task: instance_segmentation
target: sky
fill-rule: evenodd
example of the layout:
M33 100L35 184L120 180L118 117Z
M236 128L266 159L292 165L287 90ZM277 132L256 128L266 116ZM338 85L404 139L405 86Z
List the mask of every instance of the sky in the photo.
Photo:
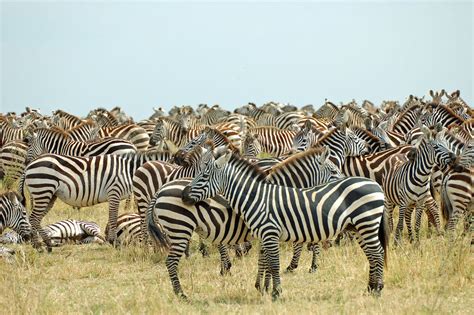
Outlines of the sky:
M152 114L152 107L162 107L168 110L174 105L218 104L230 110L249 102L261 103L275 101L299 105L313 104L318 108L326 98L335 102L367 99L377 104L384 100L404 100L409 94L424 95L431 89L461 90L461 95L469 104L473 105L473 26L474 6L472 1L391 2L387 1L283 2L143 2L1 1L1 95L0 112L23 111L25 106L40 108L44 115L58 108L82 116L95 107L119 106L138 121Z

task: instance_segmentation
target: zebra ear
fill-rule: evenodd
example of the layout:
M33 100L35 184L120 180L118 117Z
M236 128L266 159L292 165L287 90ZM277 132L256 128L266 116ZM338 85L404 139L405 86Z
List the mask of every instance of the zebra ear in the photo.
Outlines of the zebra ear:
M324 148L321 154L319 159L321 164L323 164L328 160L330 153L330 149L328 147L324 147Z

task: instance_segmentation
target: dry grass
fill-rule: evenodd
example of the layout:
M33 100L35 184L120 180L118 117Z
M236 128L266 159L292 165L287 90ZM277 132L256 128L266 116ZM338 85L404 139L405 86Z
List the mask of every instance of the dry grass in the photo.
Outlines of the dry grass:
M212 248L210 258L202 258L194 246L190 258L181 260L180 273L183 288L190 299L186 302L180 300L173 295L162 255L148 253L136 248L117 250L109 246L91 245L69 245L54 249L52 254L38 253L29 245L17 247L16 259L11 263L0 261L0 313L223 313L353 313L373 314L428 313L468 313L472 312L474 286L473 281L474 262L469 239L459 239L450 244L442 237L428 238L424 235L419 249L407 244L400 248L390 249L389 258L389 268L385 275L385 288L380 298L375 298L365 293L368 276L368 263L360 248L354 244L331 248L321 254L320 268L316 274L309 274L310 256L305 250L298 270L291 274L282 274L283 296L280 301L273 303L268 295L261 297L253 287L257 260L255 246L248 257L241 260L233 259L232 276L219 277L219 257L216 249ZM59 202L45 218L44 224L67 218L89 219L98 222L104 229L107 218L106 204L77 211ZM282 250L282 268L288 264L290 257L290 247L283 245Z

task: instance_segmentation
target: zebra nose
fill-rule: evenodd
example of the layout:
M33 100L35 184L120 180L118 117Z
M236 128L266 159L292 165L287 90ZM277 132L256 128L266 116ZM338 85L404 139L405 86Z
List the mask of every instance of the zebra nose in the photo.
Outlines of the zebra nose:
M449 155L450 160L450 164L454 164L456 162L457 156L452 152L450 152Z
M190 192L191 188L190 186L186 186L182 192L182 199L183 203L187 204L188 205L193 205L197 202L190 196Z

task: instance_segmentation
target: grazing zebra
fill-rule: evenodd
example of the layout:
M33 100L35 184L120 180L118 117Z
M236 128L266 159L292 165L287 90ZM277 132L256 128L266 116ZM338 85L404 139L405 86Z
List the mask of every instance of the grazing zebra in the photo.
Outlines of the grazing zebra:
M47 153L52 153L56 154L82 157L103 155L108 154L123 154L136 152L135 146L129 142L124 140L111 138L104 139L92 142L80 142L71 140L67 134L58 130L40 128L35 131L35 132L27 137L29 146L27 152L26 164L27 164L42 154Z
M254 128L249 130L248 133L256 136L258 141L260 144L263 152L270 154L274 156L280 156L289 152L292 150L293 139L297 133L295 131L278 129L279 128L266 126L264 127L260 127Z
M28 146L26 143L21 140L8 141L4 146L0 148L0 167L4 172L4 184L7 189L10 189L15 181L18 180L23 172L26 165L26 158Z
M384 227L383 212L384 198L382 189L378 184L368 179L356 177L342 179L309 189L298 189L269 184L261 172L245 160L227 150L205 164L202 170L184 190L182 197L184 202L195 203L220 193L228 200L234 212L240 216L255 236L261 240L267 264L273 280L273 299L281 294L279 250L279 241L292 242L318 242L333 238L346 228L355 229L360 244L369 261L370 267L368 289L379 293L383 287L384 255L386 251L388 230ZM255 286L260 289L260 276Z
M23 238L27 240L31 238L32 231L31 230L31 226L29 222L28 217L24 203L24 199L14 192L9 192L0 194L0 235L4 230L5 228L9 228L16 232Z
M187 154L185 166L177 166L164 162L156 161L152 161L145 163L138 168L134 174L133 179L133 192L137 205L138 213L142 219L142 236L143 240L147 241L146 216L146 210L148 207L150 201L163 184L174 179L196 176L201 166L203 154L212 147L197 145L192 151Z
M409 232L411 231L411 214L410 207L414 205L416 209L416 221L415 225L416 241L419 242L419 233L422 211L426 200L430 195L430 179L433 168L436 164L443 167L453 162L455 157L451 152L443 149L433 138L430 129L423 125L421 129L424 135L419 142L408 154L408 161L400 164L385 171L385 176L382 180L385 197L385 205L386 211L389 216L391 226L393 207L399 205L399 219L395 234L395 243L401 243L401 233L403 229L403 222L406 218ZM410 241L414 241L413 235L410 232Z
M148 146L149 146L150 138L147 131L142 127L132 123L128 123L117 126L111 127L103 127L99 129L99 135L101 138L110 137L125 140L130 142L136 147L139 152L143 152L147 150Z
M118 216L117 221L117 237L116 242L121 245L126 245L137 244L141 242L142 232L142 223L140 215L136 213L125 213ZM107 225L105 230L106 236L109 231L109 225Z
M79 207L90 206L109 201L109 220L110 230L106 240L114 243L116 236L115 232L117 221L118 209L120 200L130 197L132 190L132 177L137 168L148 161L169 158L169 153L154 152L145 154L136 153L122 156L114 155L107 155L91 157L77 157L48 154L42 155L27 166L23 175L20 179L19 187L20 193L24 194L24 188L28 188L32 204L32 211L30 219L34 231L33 242L34 247L41 247L36 232L40 234L49 252L52 245L49 235L41 227L41 220L53 206L57 197L69 205Z
M196 232L201 237L215 244L219 244L219 252L221 256L221 274L227 273L231 266L227 250L223 244L228 245L242 244L252 238L250 231L237 213L233 212L226 200L219 196L198 202L194 205L188 205L182 202L182 195L184 188L192 181L189 179L179 179L166 183L156 194L151 201L147 213L148 228L153 239L162 246L169 248L166 264L174 291L177 295L185 298L179 279L177 270L180 259L185 252L193 233Z

